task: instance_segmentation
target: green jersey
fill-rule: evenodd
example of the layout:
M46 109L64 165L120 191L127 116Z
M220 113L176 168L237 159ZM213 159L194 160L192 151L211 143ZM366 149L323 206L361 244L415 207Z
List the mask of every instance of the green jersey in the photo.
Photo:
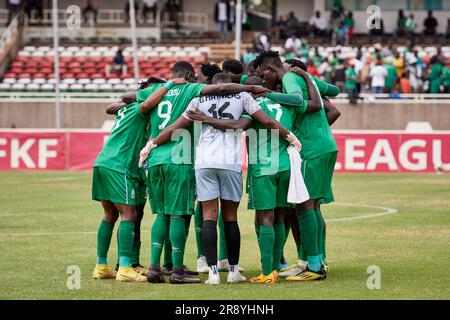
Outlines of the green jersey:
M139 152L145 144L144 136L148 135L150 122L149 121L149 116L145 116L140 113L139 103L134 102L119 110L115 119L115 122L110 135L94 163L94 167L104 167L122 173L137 177L138 173L138 168Z
M348 89L356 89L356 73L354 68L350 67L345 71L345 88Z
M272 132L256 120L251 127L255 130L254 135L247 131L247 150L249 154L249 171L254 177L271 175L288 170L290 170L290 162L287 150L288 144L285 139L278 135L278 141L272 141ZM286 107L274 102L266 97L261 97L256 99L257 103L265 113L282 124L287 130L292 130L294 109Z
M306 108L298 108L294 109L293 133L298 137L302 145L301 155L302 159L311 159L327 153L337 151L337 146L328 123L323 105L321 111L309 113L306 113ZM308 100L308 94L306 82L302 77L288 71L284 76L282 80L282 85L283 93L292 93L297 92L303 95L304 100ZM328 88L328 84L317 79L314 83L321 96L327 95Z
M385 82L385 87L389 88L393 88L397 79L397 75L396 68L390 64L385 64L387 65L384 65L387 71L387 76Z
M151 132L153 139L157 137L166 127L174 122L180 117L187 107L190 101L195 97L199 96L205 84L187 83L186 84L176 85L166 93L159 103L150 114ZM185 141L186 136L181 134L179 139L175 141L170 141L154 149L150 154L148 163L150 167L162 164L193 164L193 131L192 125L187 128L190 134L190 141ZM164 84L157 84L137 92L137 101L140 103L144 101L155 91L164 86ZM187 144L188 142L190 149L186 150ZM191 154L186 154L187 150Z

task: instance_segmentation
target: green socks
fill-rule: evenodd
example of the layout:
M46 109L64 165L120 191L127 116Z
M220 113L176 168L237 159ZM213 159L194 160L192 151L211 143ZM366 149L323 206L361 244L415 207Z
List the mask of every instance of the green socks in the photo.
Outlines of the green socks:
M103 219L100 223L97 236L97 264L107 264L107 255L110 245L113 231L114 225L109 223L104 220Z
M322 259L324 263L326 260L326 228L324 228L322 232L322 252L323 256Z
M151 255L150 264L156 267L160 267L161 256L164 244L165 241L169 232L169 222L170 222L169 218L163 215L158 214L155 220L151 229Z
M170 228L169 233L170 239L172 246L172 256L173 268L179 269L183 269L183 258L186 240L186 228L185 219L176 217L170 219Z
M285 240L286 239L285 234L285 227L284 223L279 223L281 224L274 224L273 229L274 227L274 240L273 255L272 270L276 270L279 271L280 267L280 262L283 251Z
M300 212L298 216L299 225L301 233L303 245L306 251L308 260L308 267L311 271L318 272L321 267L321 263L318 249L317 238L317 233L318 229L317 224L316 214L314 210L311 209Z
M321 259L322 262L323 260L324 255L323 250L323 233L324 223L322 215L319 208L318 210L315 210L317 225L317 240L318 252Z
M204 256L202 244L202 237L203 217L203 213L202 209L201 204L197 204L197 205L195 209L194 222L196 240L197 250L197 258Z
M273 226L265 226L261 225L259 235L259 246L261 255L262 269L263 275L268 276L273 270L273 255L275 239L275 234Z
M259 241L260 233L260 226L259 224L255 222L255 231L257 238L258 242Z
M141 241L134 241L133 244L131 255L131 265L136 265L140 263L139 259L140 255Z
M164 264L165 266L168 264L172 263L172 247L170 239L168 234L167 237L164 242Z
M131 256L133 247L134 239L134 233L135 223L131 221L121 221L119 226L118 233L119 250L118 254L119 258L119 266L124 267L131 267Z
M221 209L219 209L218 217L219 237L219 261L223 260L228 258L226 241L225 237L224 226Z

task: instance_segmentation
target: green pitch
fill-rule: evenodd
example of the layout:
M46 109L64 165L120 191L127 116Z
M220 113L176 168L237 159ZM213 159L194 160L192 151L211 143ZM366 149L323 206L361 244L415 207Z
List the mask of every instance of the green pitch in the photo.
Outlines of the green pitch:
M450 241L450 175L392 175L358 174L336 175L334 182L336 204L323 207L323 212L328 222L327 253L330 272L327 280L313 283L282 283L272 286L265 286L248 284L222 285L218 288L204 285L160 285L121 283L111 280L93 281L91 275L96 259L96 230L102 214L100 205L90 200L91 177L89 172L24 172L18 173L0 172L0 299L224 299L450 299L449 247ZM242 234L241 264L246 270L246 277L259 275L259 253L253 228L253 214L245 209L247 199L245 195L240 208L240 226ZM149 253L149 230L153 218L147 208L143 223L141 262L148 267ZM68 290L67 284L67 268L73 265L79 266L81 273L81 289ZM381 288L369 290L367 286L367 267L377 265L381 271ZM186 264L193 269L196 265L195 238L192 224L186 251ZM288 262L292 263L297 260L291 235L285 249ZM109 256L110 263L115 261L117 250L114 235Z

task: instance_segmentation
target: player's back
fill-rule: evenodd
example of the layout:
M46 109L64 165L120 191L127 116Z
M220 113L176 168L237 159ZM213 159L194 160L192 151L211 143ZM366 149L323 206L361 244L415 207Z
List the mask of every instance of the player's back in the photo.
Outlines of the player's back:
M206 124L202 124L199 140L196 149L196 169L207 168L215 168L231 170L241 172L241 154L242 130L228 130L224 131L217 129L210 125ZM205 114L216 119L233 120L238 120L242 115L246 109L246 105L254 101L252 97L246 92L236 94L200 96L191 103L190 108L194 108L199 110Z

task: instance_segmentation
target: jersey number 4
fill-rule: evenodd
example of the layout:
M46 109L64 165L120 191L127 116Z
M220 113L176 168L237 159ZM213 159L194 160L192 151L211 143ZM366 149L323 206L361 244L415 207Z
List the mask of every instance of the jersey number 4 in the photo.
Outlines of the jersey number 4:
M230 102L225 102L217 111L217 105L214 103L208 110L208 111L212 116L213 118L218 119L218 118L223 119L230 119L230 120L234 119L233 115L230 113L223 112L230 106Z

